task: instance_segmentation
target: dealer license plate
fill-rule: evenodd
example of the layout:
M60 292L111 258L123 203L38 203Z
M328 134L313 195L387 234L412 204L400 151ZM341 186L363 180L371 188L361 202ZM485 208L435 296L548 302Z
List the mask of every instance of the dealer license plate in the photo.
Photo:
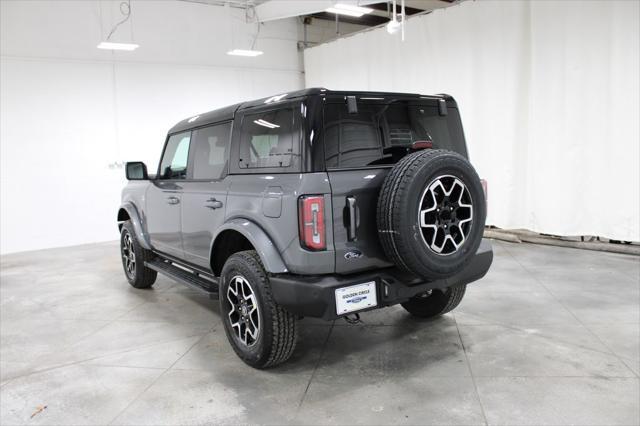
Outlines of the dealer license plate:
M365 283L336 289L335 292L336 307L337 315L341 315L352 312L368 308L377 305L376 285L375 281Z

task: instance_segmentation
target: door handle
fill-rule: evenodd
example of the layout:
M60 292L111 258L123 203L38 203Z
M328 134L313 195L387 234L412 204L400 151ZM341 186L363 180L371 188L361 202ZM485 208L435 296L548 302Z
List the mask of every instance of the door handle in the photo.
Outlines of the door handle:
M167 203L170 204L174 205L179 203L180 201L181 200L177 197L172 196L167 198Z
M205 207L209 208L213 210L220 208L224 205L223 204L221 201L217 200L214 198L209 198L205 203Z
M357 215L356 200L354 196L350 196L346 198L349 217L348 240L352 241L356 239L357 218L356 215Z

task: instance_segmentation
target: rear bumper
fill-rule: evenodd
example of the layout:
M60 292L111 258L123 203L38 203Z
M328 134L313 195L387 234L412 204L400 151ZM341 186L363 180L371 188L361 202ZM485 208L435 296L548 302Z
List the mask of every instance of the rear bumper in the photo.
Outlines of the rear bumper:
M483 277L487 272L492 262L493 254L491 243L487 240L483 240L478 250L467 267L462 271L450 278L427 282L401 272L395 268L390 268L349 275L330 275L310 276L283 274L270 277L273 296L276 302L292 313L303 316L321 318L328 320L336 319L343 315L337 315L335 300L335 289L372 281L376 281L376 287L378 306L364 310L375 309L404 302L414 296L430 290L471 283Z

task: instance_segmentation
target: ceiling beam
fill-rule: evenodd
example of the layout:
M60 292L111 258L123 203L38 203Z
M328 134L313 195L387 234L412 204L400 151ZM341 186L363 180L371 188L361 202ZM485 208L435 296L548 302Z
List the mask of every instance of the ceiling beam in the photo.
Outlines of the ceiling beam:
M366 17L376 16L382 19L381 12L386 12L387 8L386 3L379 0L280 0L268 0L254 7L260 22L264 22L291 17L320 14L323 14L327 8L333 7L338 2L357 5L373 8L376 12L369 14L357 19L361 20ZM407 15L411 15L449 5L458 0L417 0L411 1L411 5L405 8ZM374 18L369 20L382 23L387 22L387 17L384 21ZM341 16L339 21L348 22L347 16ZM324 14L317 17L324 20ZM336 19L331 13L332 19ZM426 8L421 7L424 4Z
M330 0L308 0L302 1L280 0L270 0L256 6L255 10L258 16L259 21L263 22L297 16L305 15L323 11L332 6L333 2Z
M387 22L390 20L388 18L375 15L366 14L360 17L352 17L344 15L339 15L338 19L340 23L346 23L359 25L373 27ZM322 20L335 21L336 19L336 14L324 12L320 12L309 15L313 18Z
M365 7L367 7L376 10L385 12L392 9L392 5L385 2L384 3L370 4ZM419 13L424 12L424 10L416 8L410 7L405 7L405 13L408 15L413 15ZM401 5L398 3L396 6L396 13L401 13L402 11Z
M333 6L337 3L341 3L357 5L368 7L369 4L379 3L381 0L294 0L269 0L259 4L254 8L261 23L263 22L291 17L320 13Z

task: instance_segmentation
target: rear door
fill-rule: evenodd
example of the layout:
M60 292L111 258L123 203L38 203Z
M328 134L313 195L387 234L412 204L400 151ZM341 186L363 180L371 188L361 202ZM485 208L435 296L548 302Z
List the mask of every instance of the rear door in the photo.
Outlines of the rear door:
M185 260L194 264L208 269L212 240L216 230L224 223L227 195L230 180L228 176L228 158L231 129L231 122L225 122L193 130L189 166L189 179L183 183L181 226Z
M466 150L457 112L441 116L436 99L404 100L381 100L377 102L358 101L356 113L349 113L344 100L326 103L324 113L324 139L326 166L332 190L333 223L337 273L350 273L383 266L393 266L387 260L379 242L376 216L378 195L385 178L395 163L411 151L411 145L417 141L430 141L434 148L452 149L466 156Z

